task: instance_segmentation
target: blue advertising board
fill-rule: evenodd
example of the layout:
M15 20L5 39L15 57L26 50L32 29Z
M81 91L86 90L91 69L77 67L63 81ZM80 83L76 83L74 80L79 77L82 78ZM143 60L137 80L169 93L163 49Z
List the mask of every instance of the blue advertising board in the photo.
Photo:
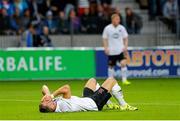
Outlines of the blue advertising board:
M128 76L131 77L180 77L180 47L161 47L157 48L129 48L127 59L128 67ZM108 59L106 55L104 53L103 49L97 49L96 52L96 76L99 77L107 77L108 63ZM116 66L115 68L117 77L121 77L121 71L120 66Z

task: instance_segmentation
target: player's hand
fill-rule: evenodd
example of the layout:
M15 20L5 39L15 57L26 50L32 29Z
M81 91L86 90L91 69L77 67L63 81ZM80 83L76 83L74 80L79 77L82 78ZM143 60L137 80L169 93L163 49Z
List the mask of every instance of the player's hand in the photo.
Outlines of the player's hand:
M51 96L47 94L43 96L41 100L42 103L44 100L46 101L48 98L49 97Z
M108 55L109 55L109 48L105 48L105 54Z
M127 52L128 51L127 47L124 47L123 50L123 52Z
M52 95L46 94L47 95L43 96L42 100L46 100L53 99L55 97L51 94Z

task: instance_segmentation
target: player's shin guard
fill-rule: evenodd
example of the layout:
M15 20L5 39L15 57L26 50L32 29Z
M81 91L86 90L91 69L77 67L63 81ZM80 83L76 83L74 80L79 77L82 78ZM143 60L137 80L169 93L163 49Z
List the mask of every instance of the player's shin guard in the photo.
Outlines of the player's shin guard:
M108 77L114 77L115 76L115 72L114 68L110 67L108 69Z
M115 84L112 89L112 94L121 106L123 106L127 104L125 100L124 99L123 94L121 88L118 84Z
M122 76L122 80L123 82L127 80L127 67L126 66L121 68Z

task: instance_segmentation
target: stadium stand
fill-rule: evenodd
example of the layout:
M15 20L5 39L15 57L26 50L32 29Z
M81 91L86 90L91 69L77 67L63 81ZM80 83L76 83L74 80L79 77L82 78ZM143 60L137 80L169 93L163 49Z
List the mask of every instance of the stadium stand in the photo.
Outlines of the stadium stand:
M46 43L42 43L41 40L42 31L44 26L48 27L50 35L52 42L55 47L82 47L97 47L101 46L101 34L104 27L106 25L110 22L110 15L115 12L119 13L122 19L122 23L128 30L128 24L127 19L132 27L139 25L138 29L137 27L138 32L129 31L130 36L129 38L130 42L130 46L146 46L169 45L175 45L179 44L179 24L178 13L177 11L176 27L172 29L169 29L169 24L163 21L162 17L158 17L163 15L163 8L166 4L166 0L162 0L159 4L153 2L154 0L112 0L78 0L74 1L68 0L64 1L50 0L8 0L0 0L0 40L1 48L27 46L27 41L31 41L36 38L37 46L43 46L48 44ZM126 17L125 9L128 8L134 13L130 17ZM161 10L157 9L154 11L151 10L156 4L158 8L161 8ZM131 25L132 22L138 20L139 20L137 24ZM179 0L171 0L179 4ZM29 46L35 46L30 42ZM86 35L91 35L90 37Z

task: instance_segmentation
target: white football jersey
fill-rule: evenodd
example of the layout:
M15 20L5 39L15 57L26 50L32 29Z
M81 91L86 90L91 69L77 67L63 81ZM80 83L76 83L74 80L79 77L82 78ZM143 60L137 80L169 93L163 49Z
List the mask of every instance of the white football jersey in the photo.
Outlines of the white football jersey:
M123 39L128 37L128 34L124 26L120 25L119 24L116 28L113 24L110 24L106 26L103 32L103 39L107 39L108 40L108 44L109 50L110 51L109 55L118 55L123 52L124 44Z
M71 98L70 99L66 99L61 97L56 98L56 100L55 100L57 104L57 106L55 112L71 112L86 111L98 111L98 108L96 104L91 98L85 97L81 98L76 96L71 96Z

